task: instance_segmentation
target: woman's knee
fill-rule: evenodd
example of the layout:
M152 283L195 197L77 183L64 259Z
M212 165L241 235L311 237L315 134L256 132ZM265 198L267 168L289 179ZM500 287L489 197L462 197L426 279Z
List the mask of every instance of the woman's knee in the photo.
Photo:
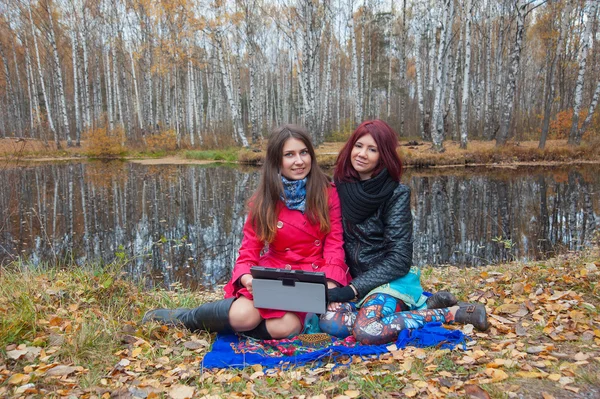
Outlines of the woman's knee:
M345 338L352 334L352 329L356 313L350 312L327 312L321 316L319 320L319 326L322 331L339 338Z
M233 329L233 330L242 332L251 330L257 326L261 321L262 319L259 312L254 306L253 302L245 297L241 297L234 301L229 312L229 321Z
M267 329L274 340L275 339L281 339L296 335L300 333L302 328L302 324L299 318L294 314L290 313L286 313L283 317L276 319L271 319L267 320Z

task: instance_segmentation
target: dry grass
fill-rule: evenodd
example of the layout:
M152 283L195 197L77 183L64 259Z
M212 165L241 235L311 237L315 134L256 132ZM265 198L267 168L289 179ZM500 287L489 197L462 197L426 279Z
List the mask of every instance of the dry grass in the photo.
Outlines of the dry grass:
M444 152L439 153L432 150L432 144L428 142L401 142L398 151L406 166L411 167L499 165L545 165L563 163L575 163L596 162L600 157L600 144L591 142L585 142L579 147L569 147L566 140L549 140L544 150L537 149L538 141L509 142L504 147L496 148L494 141L470 141L467 150L460 149L458 142L448 141L444 142ZM7 159L45 160L83 157L87 150L85 141L81 147L67 147L65 142L62 150L57 150L54 143L28 139L23 140L9 139L0 139L0 157ZM333 166L343 142L325 142L316 149L320 165L327 168ZM238 163L250 165L261 165L264 158L265 144L246 149L238 149L237 157ZM187 158L183 149L178 152L165 154L171 157ZM129 156L136 155L129 151ZM215 153L222 152L216 149Z

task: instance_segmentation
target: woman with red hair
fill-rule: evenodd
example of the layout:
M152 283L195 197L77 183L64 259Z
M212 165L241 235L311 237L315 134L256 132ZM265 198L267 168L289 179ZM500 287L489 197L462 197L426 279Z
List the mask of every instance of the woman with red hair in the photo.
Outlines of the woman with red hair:
M380 344L393 341L397 338L401 330L418 328L431 321L469 323L481 331L488 328L486 312L484 305L457 304L456 298L448 292L439 292L430 297L424 296L420 281L420 270L412 265L413 240L412 233L412 216L410 206L410 187L400 183L402 164L397 152L397 133L383 120L372 120L364 122L357 128L339 153L334 174L334 179L341 201L346 261L353 279L349 285L328 289L328 312L320 318L320 326L323 331L339 337L353 335L362 344Z

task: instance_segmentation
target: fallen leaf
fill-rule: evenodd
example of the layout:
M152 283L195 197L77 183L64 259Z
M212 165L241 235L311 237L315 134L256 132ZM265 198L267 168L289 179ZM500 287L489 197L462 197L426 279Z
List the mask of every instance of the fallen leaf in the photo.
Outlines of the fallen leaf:
M552 395L545 392L542 392L542 398L545 399L554 399L556 398Z
M183 399L192 398L194 394L195 390L193 387L179 384L173 386L172 389L171 389L168 394L170 398L175 399Z
M31 378L31 376L27 374L15 373L17 374L13 374L8 380L7 383L10 385L20 385L28 382Z
M66 376L76 371L76 367L62 365L58 365L58 366L52 368L47 371L46 371L45 375L48 376Z
M29 352L25 349L21 350L16 349L16 350L7 351L6 353L9 358L15 360L16 360L23 356Z
M465 394L471 399L490 399L490 397L488 393L480 387L477 385L471 384L467 384L464 386L465 392Z
M513 314L519 311L520 306L521 305L517 304L512 303L514 304L503 304L496 308L495 313L506 314Z
M344 394L350 398L355 398L360 396L360 391L356 390L348 390L344 391Z
M526 353L531 354L537 354L545 351L547 347L543 346L531 346L525 349Z

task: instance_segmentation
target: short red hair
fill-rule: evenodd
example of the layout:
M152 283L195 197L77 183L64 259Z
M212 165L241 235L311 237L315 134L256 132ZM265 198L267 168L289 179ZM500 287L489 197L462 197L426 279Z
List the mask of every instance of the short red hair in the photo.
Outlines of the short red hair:
M354 179L359 179L359 175L353 167L351 163L351 152L357 140L368 134L372 136L378 148L380 156L378 165L374 170L372 176L377 176L385 167L391 178L396 181L400 181L401 174L403 169L401 160L397 152L398 140L396 132L385 122L381 120L368 120L360 124L342 148L338 156L334 173L334 177L335 181L350 181Z

